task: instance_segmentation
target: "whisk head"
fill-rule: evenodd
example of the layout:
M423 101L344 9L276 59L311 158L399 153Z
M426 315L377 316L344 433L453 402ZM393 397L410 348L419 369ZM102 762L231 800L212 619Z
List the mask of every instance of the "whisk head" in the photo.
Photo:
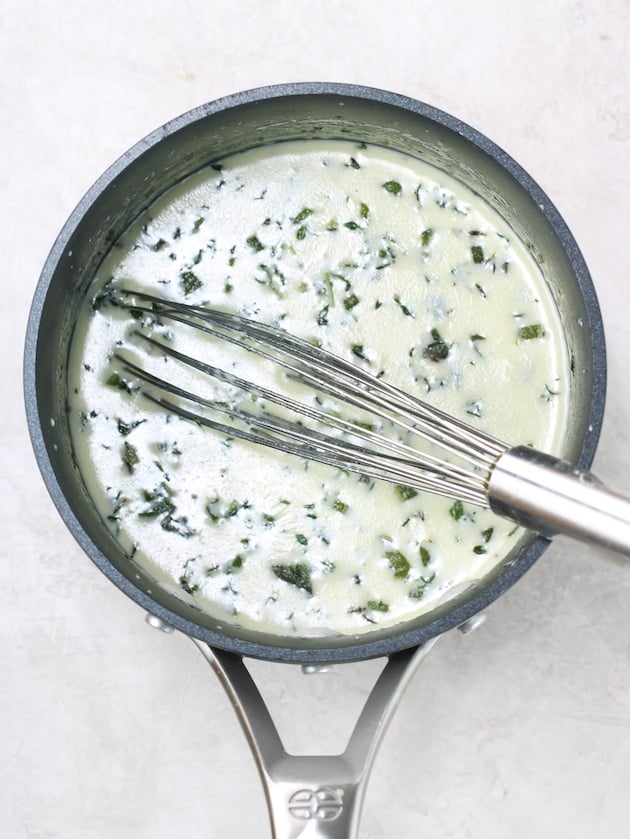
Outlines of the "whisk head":
M133 311L136 318L145 318L145 326L134 328L133 338L152 353L159 353L171 363L163 365L166 375L157 375L132 359L130 349L114 352L123 370L140 382L144 396L168 412L224 434L347 471L487 507L487 486L492 467L509 446L382 380L361 367L274 326L211 308L170 301L139 291L117 289L116 303ZM261 357L275 374L282 370L287 381L305 386L314 398L303 400L257 381L242 378L224 368L178 350L171 342L151 335L151 325L165 320ZM225 393L206 396L177 384L179 364L225 385L235 397L227 398ZM359 419L348 413L348 408L359 412Z

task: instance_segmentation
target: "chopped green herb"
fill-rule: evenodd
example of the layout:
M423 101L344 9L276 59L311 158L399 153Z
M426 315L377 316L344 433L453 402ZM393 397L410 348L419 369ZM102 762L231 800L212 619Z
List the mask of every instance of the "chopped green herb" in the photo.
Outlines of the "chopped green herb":
M421 237L421 243L422 247L428 247L432 239L434 234L434 229L428 228L422 232Z
M272 566L273 573L280 579L286 582L304 590L311 594L313 593L310 570L306 564L302 563L297 563L292 565L282 564L276 564Z
M367 603L367 608L370 610L385 613L389 611L389 605L381 600L369 600Z
M369 209L368 205L363 202L361 202L360 207L360 214L361 218L366 219L369 217Z
M359 224L354 221L349 221L343 224L345 225L343 226L350 230L356 230L360 228Z
M175 511L175 505L162 487L154 492L143 491L143 497L150 505L138 513L140 518L154 518L165 513L169 514Z
M124 441L123 448L122 459L124 464L130 473L133 473L136 465L140 462L140 459L136 448L127 441Z
M241 554L239 554L230 562L226 569L226 573L232 573L232 571L240 569L243 565L244 560Z
M417 496L418 492L414 489L410 487L399 485L398 484L395 488L396 493L402 501L408 500Z
M348 504L347 504L339 499L336 499L333 504L333 509L343 514L347 512L349 508Z
M296 216L291 219L294 224L300 224L309 216L313 214L314 210L305 206Z
M484 253L482 247L478 245L472 245L471 248L472 259L475 264L482 264L484 261Z
M425 546L421 546L419 550L420 559L423 566L428 566L431 560L431 556L429 550Z
M391 194L397 195L402 192L402 187L400 183L394 180L389 180L382 184L385 190Z
M352 293L346 297L343 301L344 308L349 311L357 305L360 301L356 294Z
M132 391L132 385L130 381L120 376L119 372L113 371L107 379L106 382L107 385L113 387L123 390L129 393L133 392Z
M400 299L399 295L394 295L394 300L401 310L405 316L411 317L413 318L414 316L412 312Z
M355 169L361 169L360 165L357 160L353 157L351 157L350 160L350 166Z
M301 240L305 239L307 233L307 229L305 225L301 225L296 232L296 239Z
M188 577L182 575L179 579L179 583L183 590L189 594L194 594L199 589L199 585L195 583L196 584L191 585Z
M546 333L541 323L521 327L518 332L518 338L525 340L529 340L544 337Z
M299 533L300 534L296 534L296 539L298 543L304 546L308 545L308 541L307 537L303 534Z
M117 428L119 433L123 436L127 436L138 426L147 421L144 419L133 421L129 423L125 423L122 419L118 419L117 424Z
M181 517L177 519L173 518L169 513L160 522L162 529L169 532L175 533L185 538L189 538L195 534L195 530L188 525L188 521L186 517Z
M100 310L103 306L108 305L116 307L120 306L120 302L117 290L106 285L106 286L94 295L91 305L93 310L96 311Z
M426 346L423 351L423 356L427 359L434 362L439 362L446 359L449 354L449 348L442 338L438 330L434 328L431 330L431 334L433 341Z
M453 504L449 510L449 513L454 520L457 521L463 517L464 513L464 508L463 504L461 500L456 500Z
M395 578L403 578L407 577L411 567L409 562L402 552L395 550L390 550L385 554L389 562L389 566L393 569Z
M205 217L198 217L195 221L193 225L192 232L195 233L197 232L205 221Z
M151 250L158 252L162 250L168 244L167 241L162 238L161 238L151 246Z
M317 321L318 325L328 325L328 320L329 306L327 303L319 312L317 316Z
M191 270L185 270L180 275L180 282L185 296L187 296L198 289L202 287L202 282L196 274Z
M433 573L429 578L421 577L418 581L417 580L407 594L410 598L418 600L422 599L428 586L434 581L436 575Z
M258 252L262 251L264 249L264 245L260 241L256 235L252 235L246 239L246 244L255 251Z
M363 360L368 360L364 353L364 346L361 344L355 344L351 346L351 350L354 355Z

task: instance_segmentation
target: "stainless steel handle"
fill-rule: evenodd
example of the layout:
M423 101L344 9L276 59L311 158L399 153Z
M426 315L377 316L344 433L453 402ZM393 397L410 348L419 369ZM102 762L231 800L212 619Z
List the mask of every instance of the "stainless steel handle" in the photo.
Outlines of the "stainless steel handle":
M437 637L414 649L395 653L389 659L368 697L360 714L345 752L339 755L290 755L285 750L273 720L257 687L241 657L208 646L192 639L217 675L233 706L251 749L263 784L270 816L273 839L296 839L307 836L313 839L356 839L361 808L370 771L381 740L404 691L417 668L435 642Z
M630 556L630 500L608 489L589 471L580 469L567 462L526 447L515 447L501 456L491 474L488 487L488 498L493 511L546 536L562 534Z

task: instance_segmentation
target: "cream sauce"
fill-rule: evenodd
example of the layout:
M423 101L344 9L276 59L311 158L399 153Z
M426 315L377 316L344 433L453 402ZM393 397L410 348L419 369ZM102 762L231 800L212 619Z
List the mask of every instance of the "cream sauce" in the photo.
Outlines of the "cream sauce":
M367 368L394 384L512 444L530 444L552 453L560 453L568 406L568 354L556 305L530 250L488 205L461 183L429 165L394 151L342 141L277 144L236 155L195 175L167 193L132 226L106 257L90 290L73 339L69 379L70 422L77 460L88 490L130 558L163 585L223 621L278 634L358 633L413 618L459 587L480 578L504 558L523 531L483 509L353 475L228 438L164 413L140 394L115 386L121 366L111 354L122 343L138 358L141 351L130 333L141 324L98 292L119 285L195 304L204 303L281 326ZM201 338L174 325L145 322L143 329L206 361L210 349ZM218 344L212 347L212 362L252 379L261 375L261 363ZM176 382L221 391L178 369ZM142 360L162 372L173 367L157 356ZM275 387L287 385L278 375L264 373Z

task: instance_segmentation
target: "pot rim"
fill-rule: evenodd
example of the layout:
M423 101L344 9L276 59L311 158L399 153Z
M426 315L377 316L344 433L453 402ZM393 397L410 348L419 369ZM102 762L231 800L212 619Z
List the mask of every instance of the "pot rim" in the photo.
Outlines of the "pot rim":
M416 627L391 632L384 638L370 640L369 634L350 635L339 645L326 646L326 639L317 638L318 647L309 646L315 639L291 637L291 645L284 647L281 635L278 644L260 643L210 629L181 616L156 601L120 572L92 541L75 515L58 481L43 434L37 395L37 349L40 338L40 323L50 285L60 258L89 208L120 174L155 145L184 128L217 113L264 100L297 96L353 98L375 102L401 109L438 124L459 135L493 159L536 203L561 243L575 274L590 320L591 340L599 361L594 366L587 434L581 448L578 465L588 469L594 457L603 419L606 384L605 340L598 301L586 263L565 221L543 190L513 158L482 133L448 113L418 100L379 88L332 82L299 82L259 87L225 96L190 110L159 127L124 152L95 182L79 202L59 234L44 265L34 296L27 325L24 353L24 392L28 427L36 459L46 487L61 517L82 549L105 575L137 604L169 626L216 647L247 657L301 664L346 662L390 655L400 650L417 646L463 623L494 601L524 575L549 545L549 540L539 536L522 552L517 561L463 603Z

